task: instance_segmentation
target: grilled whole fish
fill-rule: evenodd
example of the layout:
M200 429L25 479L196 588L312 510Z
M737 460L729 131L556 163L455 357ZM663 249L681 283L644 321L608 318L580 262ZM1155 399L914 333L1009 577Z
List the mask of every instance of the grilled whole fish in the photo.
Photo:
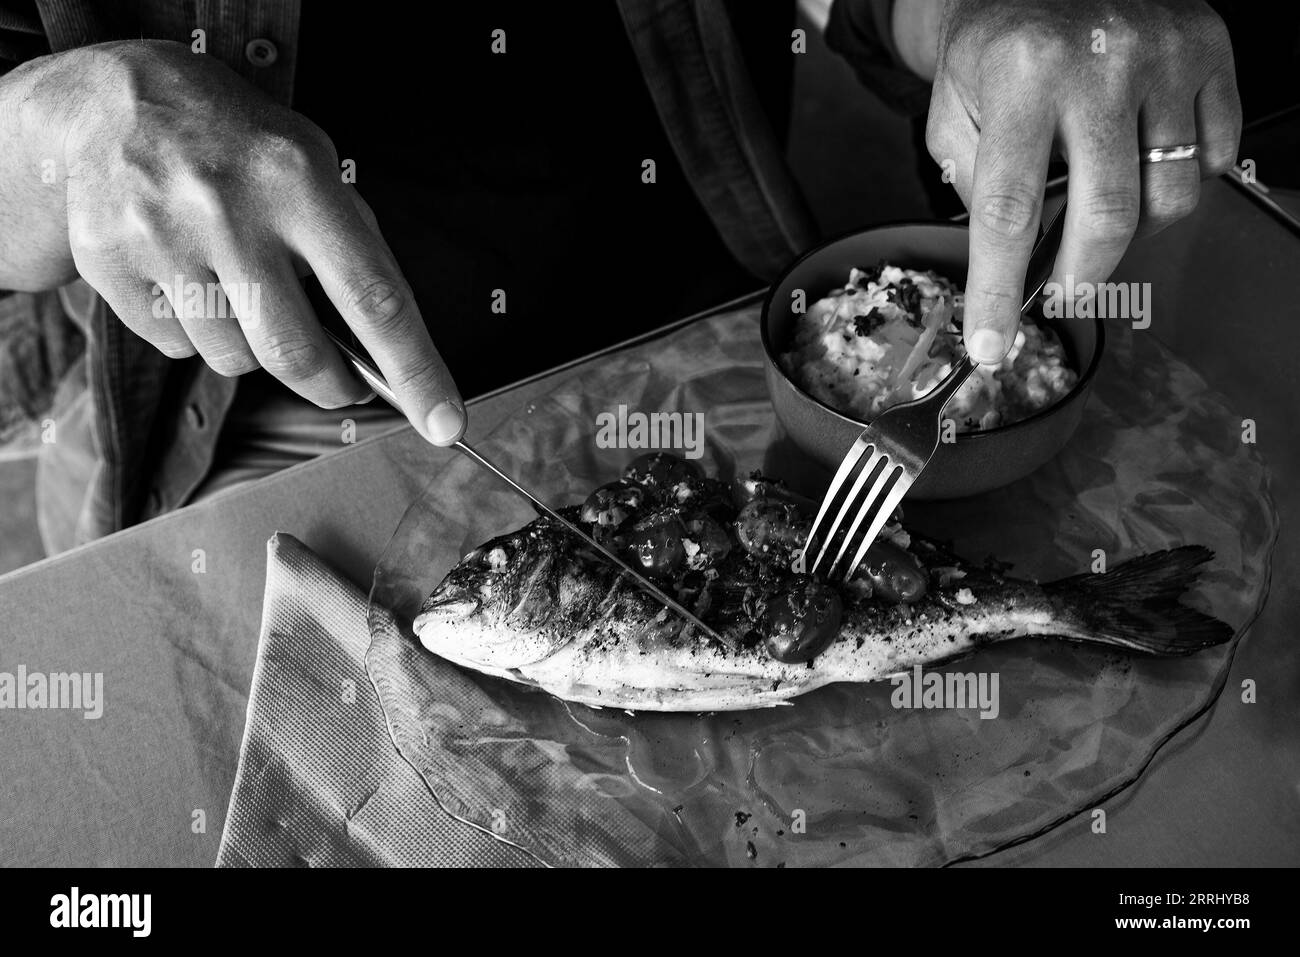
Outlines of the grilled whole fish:
M816 507L775 483L755 475L732 491L679 459L659 453L633 462L622 481L604 486L565 516L585 523L652 575L721 635L723 642L701 635L556 522L543 518L475 549L453 568L424 603L413 627L425 649L461 666L544 689L557 697L597 707L666 711L721 711L773 706L832 682L870 682L970 653L986 644L1027 636L1087 642L1153 655L1185 655L1230 639L1232 628L1178 601L1213 552L1197 545L1143 555L1101 574L1084 574L1041 585L963 562L943 545L891 525L869 554L858 579L839 589L789 570Z

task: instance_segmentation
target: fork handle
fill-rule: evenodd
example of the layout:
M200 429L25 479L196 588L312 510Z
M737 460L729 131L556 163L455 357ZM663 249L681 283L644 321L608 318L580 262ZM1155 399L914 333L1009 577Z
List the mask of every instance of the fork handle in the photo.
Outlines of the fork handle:
M1027 266L1023 303L1020 311L1022 315L1030 310L1037 300L1052 272L1065 227L1067 202L1062 202L1060 207L1046 226L1032 250Z
M922 400L928 405L933 404L941 411L954 394L964 383L977 366L967 355L963 354L959 362L943 381L930 392L925 395Z
M399 412L403 410L397 397L379 371L356 350L328 327L322 327L325 334L335 345L362 380L377 394Z

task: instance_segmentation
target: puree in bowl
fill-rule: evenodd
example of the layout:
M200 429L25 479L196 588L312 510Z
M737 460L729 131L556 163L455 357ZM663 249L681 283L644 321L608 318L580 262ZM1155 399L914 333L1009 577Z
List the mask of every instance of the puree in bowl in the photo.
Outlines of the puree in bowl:
M883 264L871 269L851 268L847 284L814 303L796 320L792 340L779 360L786 374L811 396L842 413L867 422L892 405L920 397L941 381L963 354L961 289L941 275ZM1076 383L1078 374L1067 365L1064 348L1051 330L1023 317L1013 346L1000 364L979 365L944 410L962 432L988 429L1021 420L1061 399Z

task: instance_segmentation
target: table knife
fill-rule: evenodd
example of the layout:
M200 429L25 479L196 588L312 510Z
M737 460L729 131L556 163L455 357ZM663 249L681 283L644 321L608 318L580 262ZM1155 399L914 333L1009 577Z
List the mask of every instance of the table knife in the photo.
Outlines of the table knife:
M726 648L731 644L694 614L611 549L598 541L588 532L569 520L521 485L464 440L454 442L454 447L509 486L515 492L530 502L535 509L562 526L617 567L639 588L679 615L711 639ZM326 327L325 332L364 382L378 395L399 411L403 411L395 395L381 374L364 355Z

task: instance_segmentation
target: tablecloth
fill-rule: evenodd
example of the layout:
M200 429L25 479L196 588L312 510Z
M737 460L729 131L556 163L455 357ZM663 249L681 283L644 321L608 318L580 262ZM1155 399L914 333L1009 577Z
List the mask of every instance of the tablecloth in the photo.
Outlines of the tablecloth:
M444 814L416 772L398 756L387 734L379 702L364 670L363 657L369 641L365 595L293 536L279 532L267 543L267 577L258 647L239 762L217 860L218 866L412 866L423 865L525 867L536 863L524 853Z

